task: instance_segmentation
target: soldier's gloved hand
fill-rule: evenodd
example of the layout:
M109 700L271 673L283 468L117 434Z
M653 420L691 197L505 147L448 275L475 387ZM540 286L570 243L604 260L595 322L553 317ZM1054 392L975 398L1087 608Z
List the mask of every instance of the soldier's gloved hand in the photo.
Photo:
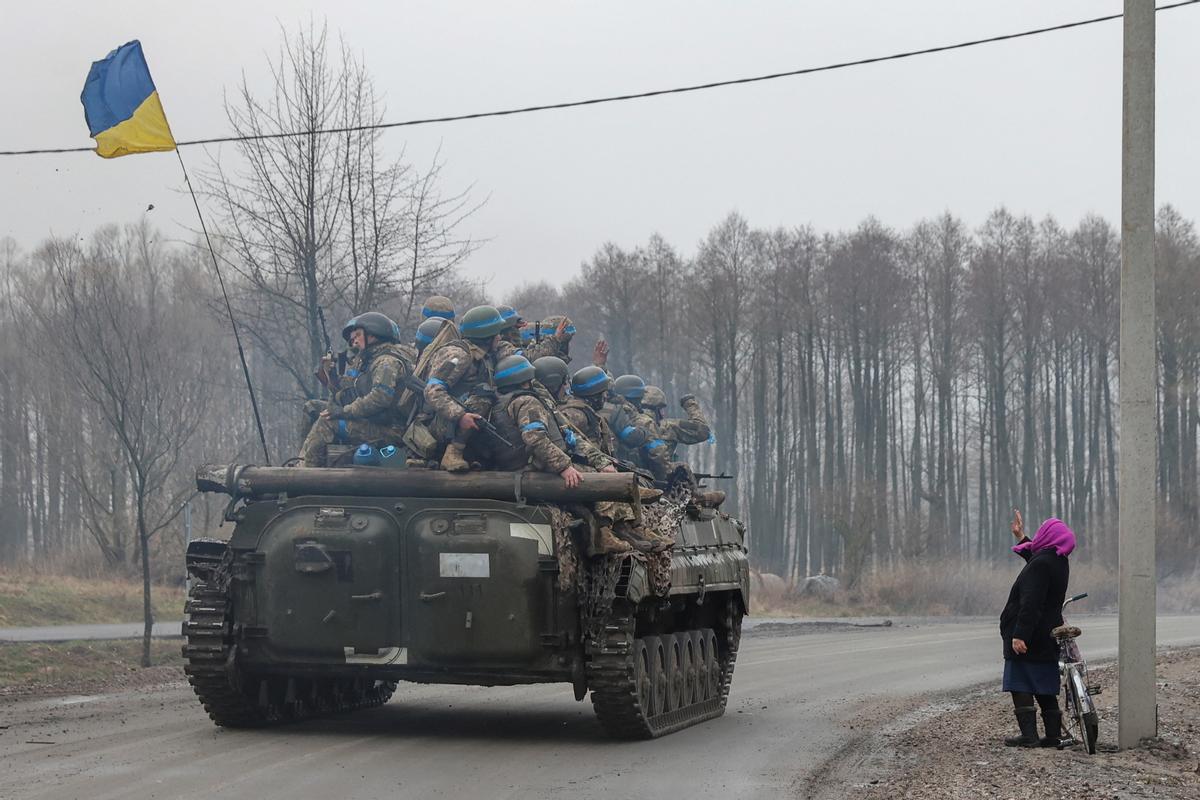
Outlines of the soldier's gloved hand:
M345 418L343 408L331 402L326 409L321 412L321 416L326 419L332 419L336 420Z
M686 408L689 402L696 402L696 398L694 394L684 394L680 399L680 405L684 408Z
M569 466L559 473L568 489L572 489L578 487L582 481L582 475L574 466Z

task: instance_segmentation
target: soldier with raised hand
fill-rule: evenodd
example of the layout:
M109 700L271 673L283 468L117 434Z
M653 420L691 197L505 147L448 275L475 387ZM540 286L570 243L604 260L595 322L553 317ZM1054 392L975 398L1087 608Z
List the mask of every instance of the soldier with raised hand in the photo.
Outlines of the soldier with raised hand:
M441 461L441 468L453 472L466 471L471 467L465 456L466 447L489 414L494 401L495 391L492 384L495 354L503 321L497 308L485 305L472 308L463 315L459 329L461 339L442 345L431 357L424 395L426 406L434 415L432 433L445 448Z
M358 353L348 366L331 403L318 415L307 435L300 451L300 460L304 467L326 466L328 445L339 440L346 443L377 442L399 442L403 433L404 419L398 404L404 380L411 373L412 367L398 346L399 328L390 318L380 312L367 312L348 321L341 335Z
M694 394L685 394L680 400L680 404L687 416L683 418L665 418L665 410L667 403L666 396L660 388L647 384L640 406L650 413L655 422L657 438L665 442L665 458L667 462L675 462L678 445L696 444L707 441L712 433L711 428Z
M495 376L498 398L492 416L493 422L504 437L515 445L511 449L498 444L494 457L496 469L515 471L530 467L536 470L560 475L569 489L582 483L582 472L574 464L571 453L578 443L572 431L562 426L552 405L548 404L544 395L533 387L537 369L523 356L512 355L502 359L497 365ZM611 528L611 517L606 517L602 510L609 504L597 503L596 512L601 519L599 538L591 547L592 555L628 553L633 549L631 545L618 539Z

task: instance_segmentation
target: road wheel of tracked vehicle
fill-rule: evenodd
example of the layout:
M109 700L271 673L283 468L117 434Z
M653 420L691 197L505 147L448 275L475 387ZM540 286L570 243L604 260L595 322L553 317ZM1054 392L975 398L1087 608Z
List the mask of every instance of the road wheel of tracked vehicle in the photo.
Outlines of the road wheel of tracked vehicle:
M719 649L716 634L712 629L706 629L700 632L706 642L705 651L705 669L707 681L706 692L706 697L710 699L721 695L721 665L719 657Z
M643 638L650 655L650 675L653 688L652 693L653 703L652 708L654 714L661 714L668 710L670 686L666 650L663 640L657 636L649 636Z
M699 650L699 632L693 631L676 635L681 638L681 645L683 653L684 693L684 703L688 705L699 702L704 699L700 683L698 654Z
M645 639L638 639L634 645L634 674L638 704L641 709L655 709L655 696L651 668L651 655Z
M684 674L681 641L678 634L664 635L662 638L666 655L666 671L668 679L668 696L665 711L674 711L681 708L685 705L684 694Z
M707 630L692 632L696 651L698 700L708 700L712 695L710 689L710 644Z
M611 735L626 738L654 738L721 715L725 709L740 637L741 606L732 602L719 610L715 629L693 629L672 634L635 636L636 620L629 607L616 607L595 642L589 645L588 679L594 708L601 723ZM693 677L688 684L689 670Z

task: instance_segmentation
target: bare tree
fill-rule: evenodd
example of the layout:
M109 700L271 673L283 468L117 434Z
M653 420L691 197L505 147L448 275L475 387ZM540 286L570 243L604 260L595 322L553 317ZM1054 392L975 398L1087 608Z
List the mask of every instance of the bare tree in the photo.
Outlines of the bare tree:
M142 574L144 622L142 666L150 664L149 642L152 623L150 552L153 537L174 521L192 488L179 479L191 467L188 445L201 422L210 396L197 317L190 309L187 297L176 292L171 284L171 266L145 222L122 231L112 228L101 230L86 253L72 240L51 240L37 255L55 277L46 304L34 308L40 341L48 350L43 356L56 365L95 412L104 431L95 431L97 443L113 442L121 470L99 475L99 481L126 481ZM94 500L103 494L94 474L80 468L75 476L85 495ZM118 527L123 526L124 492L111 492Z

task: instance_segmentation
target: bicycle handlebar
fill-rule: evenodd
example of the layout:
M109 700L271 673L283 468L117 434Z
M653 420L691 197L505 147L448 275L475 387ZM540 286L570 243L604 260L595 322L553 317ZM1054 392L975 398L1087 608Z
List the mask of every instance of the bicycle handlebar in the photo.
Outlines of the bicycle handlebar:
M1076 601L1081 600L1089 596L1086 592L1074 596L1068 599L1064 602L1063 607L1064 608L1069 604Z

